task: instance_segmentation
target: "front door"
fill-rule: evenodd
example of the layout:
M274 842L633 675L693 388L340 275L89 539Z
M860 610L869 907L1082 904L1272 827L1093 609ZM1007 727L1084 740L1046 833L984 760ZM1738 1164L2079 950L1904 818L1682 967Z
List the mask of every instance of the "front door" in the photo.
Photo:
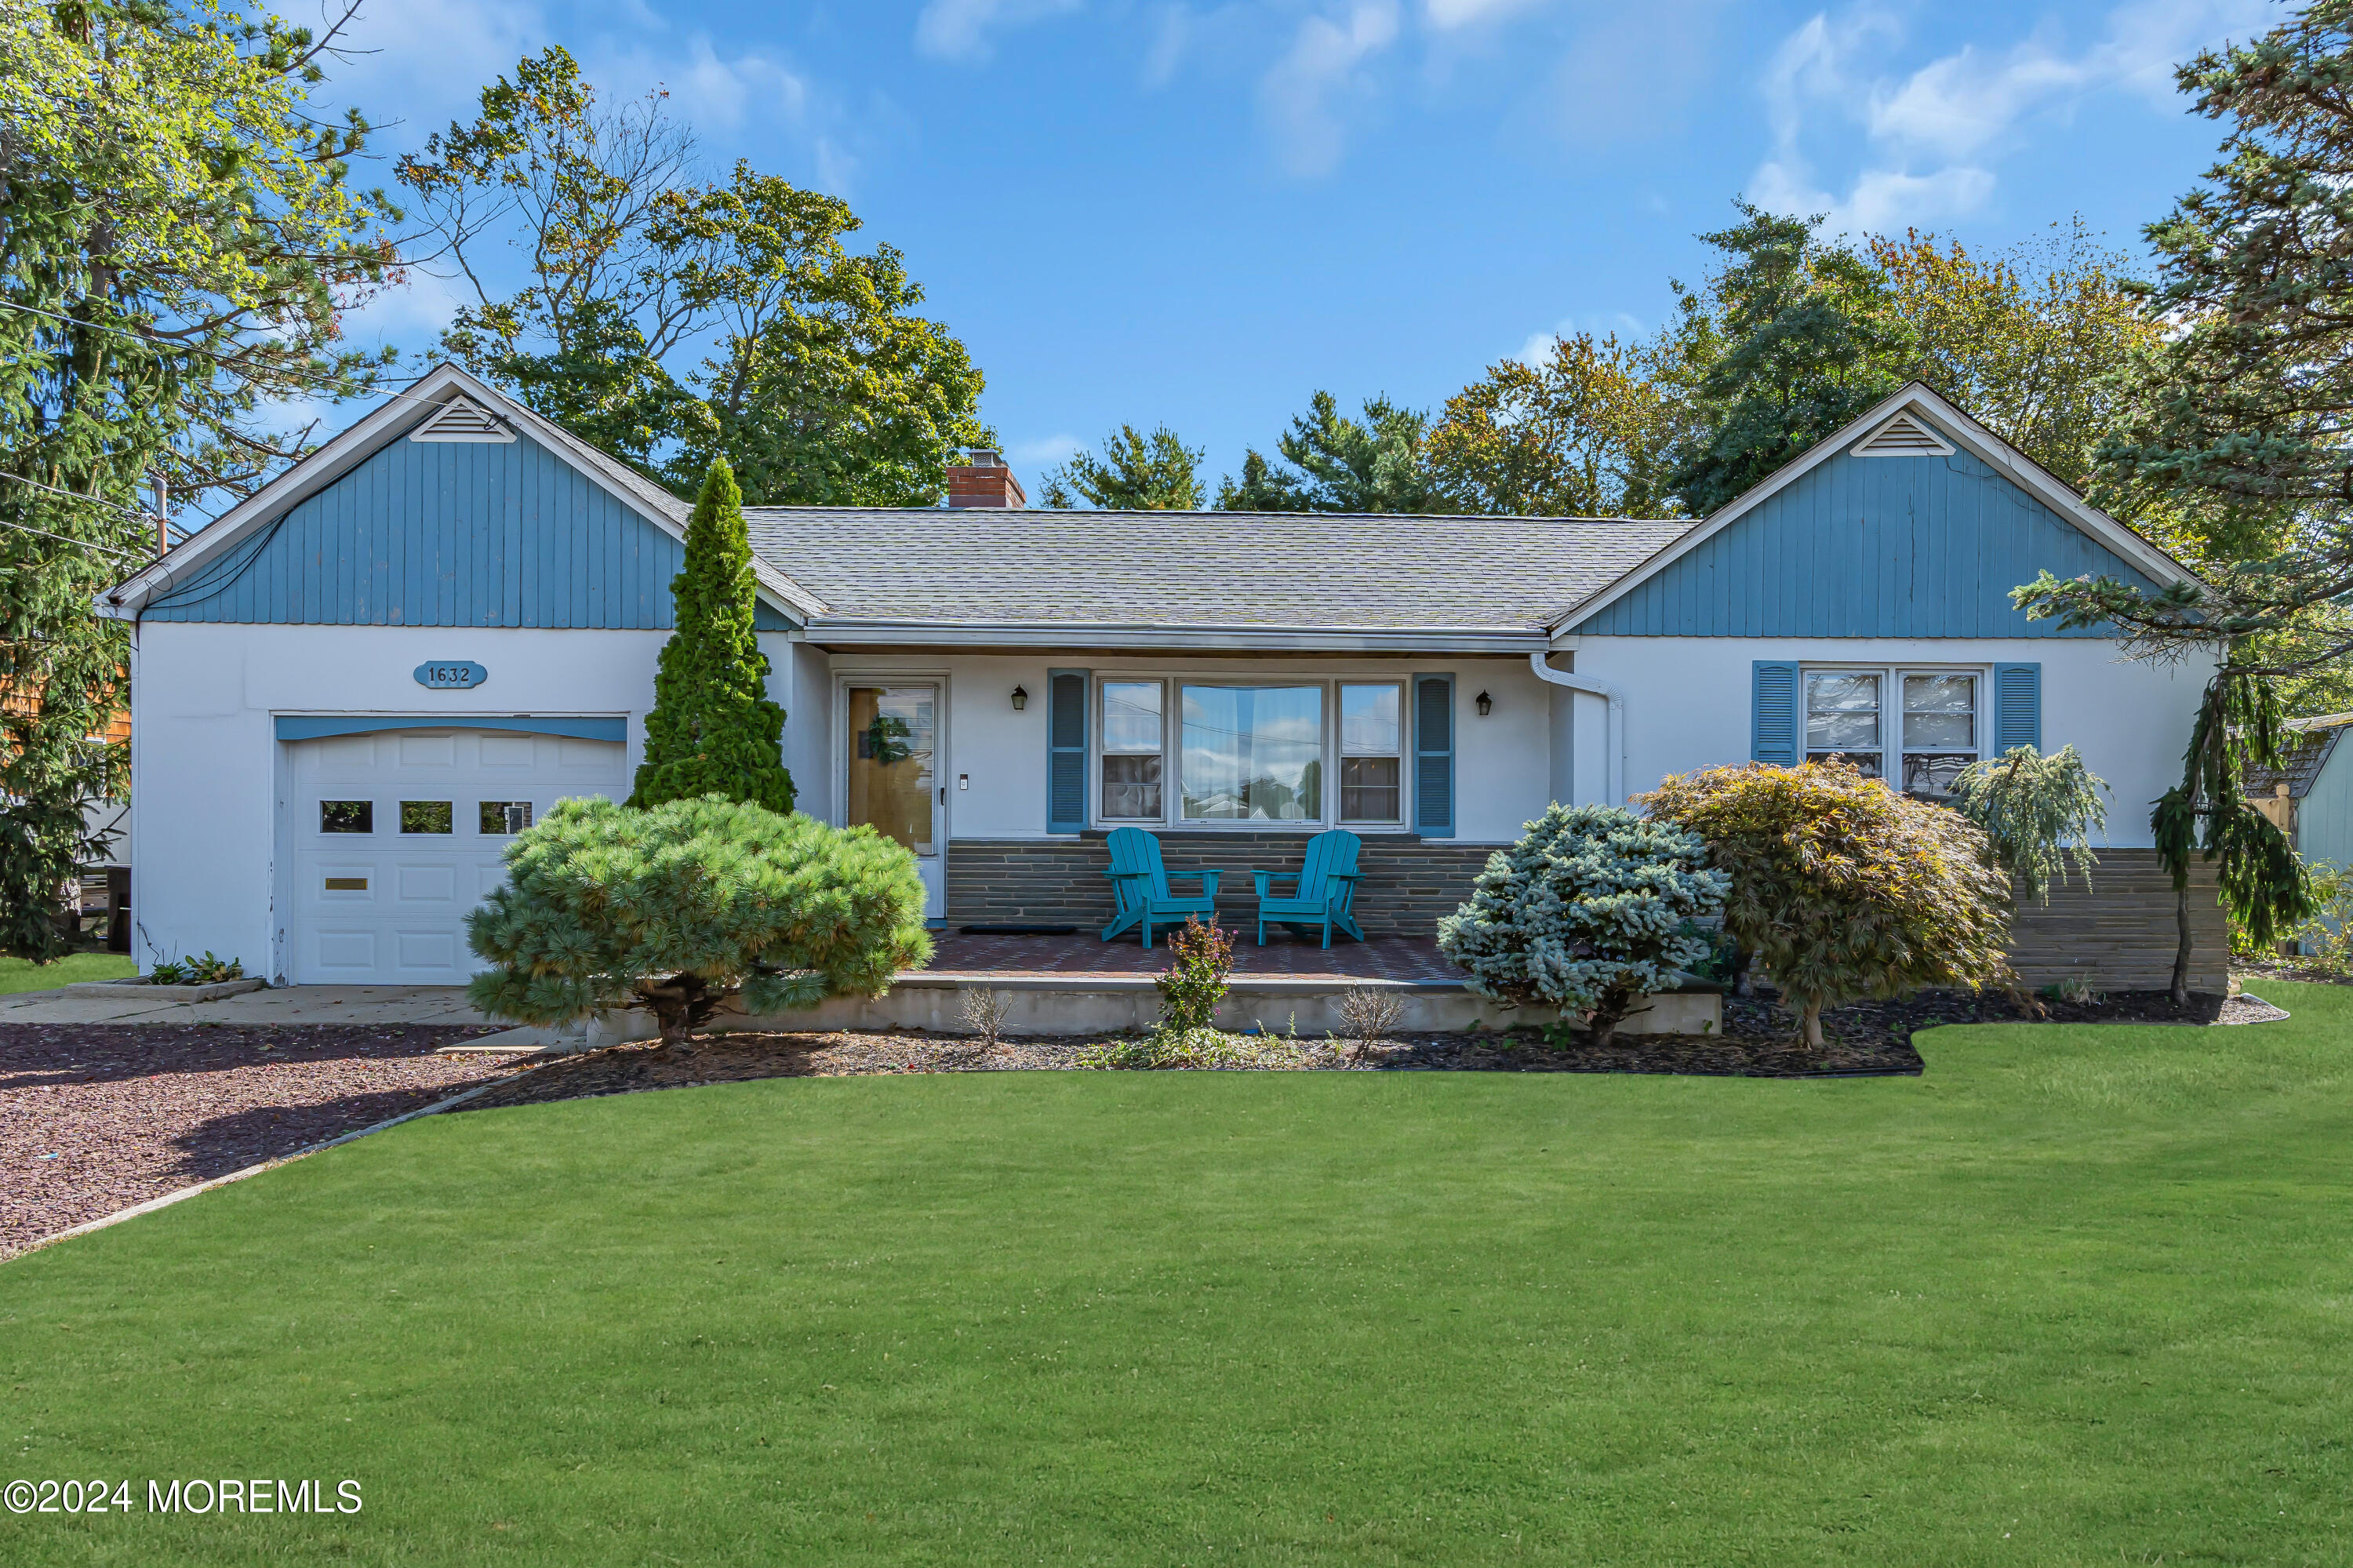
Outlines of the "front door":
M846 826L868 825L907 848L914 855L927 891L927 918L942 918L944 904L941 836L945 800L935 766L939 688L931 684L852 685L847 689L848 757Z

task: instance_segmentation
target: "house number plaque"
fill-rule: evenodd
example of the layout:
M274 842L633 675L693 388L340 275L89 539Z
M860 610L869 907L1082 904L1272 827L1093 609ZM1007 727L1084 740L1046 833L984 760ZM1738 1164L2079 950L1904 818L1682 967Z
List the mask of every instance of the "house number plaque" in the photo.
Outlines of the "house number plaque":
M421 685L435 689L461 690L476 687L485 683L488 672L482 664L470 662L437 662L422 663L414 672L415 680Z

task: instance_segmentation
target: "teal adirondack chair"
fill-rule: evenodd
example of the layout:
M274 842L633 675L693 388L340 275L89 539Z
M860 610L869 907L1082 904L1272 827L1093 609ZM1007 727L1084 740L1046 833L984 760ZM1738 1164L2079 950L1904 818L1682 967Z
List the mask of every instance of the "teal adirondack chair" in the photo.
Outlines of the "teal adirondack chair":
M1266 925L1271 921L1288 927L1303 937L1314 927L1322 927L1322 946L1328 950L1335 929L1360 942L1366 938L1351 915L1361 842L1357 834L1335 829L1308 839L1303 870L1295 874L1252 871L1259 905L1257 944L1264 947ZM1295 882L1293 897L1271 896L1270 884L1286 880Z
M1180 925L1189 916L1198 916L1206 922L1214 920L1214 900L1222 872L1209 869L1198 874L1203 891L1198 898L1180 898L1172 894L1158 840L1153 834L1134 827L1113 829L1107 840L1111 863L1104 874L1113 880L1117 901L1118 916L1101 934L1106 942L1140 921L1144 948L1151 948L1154 924Z

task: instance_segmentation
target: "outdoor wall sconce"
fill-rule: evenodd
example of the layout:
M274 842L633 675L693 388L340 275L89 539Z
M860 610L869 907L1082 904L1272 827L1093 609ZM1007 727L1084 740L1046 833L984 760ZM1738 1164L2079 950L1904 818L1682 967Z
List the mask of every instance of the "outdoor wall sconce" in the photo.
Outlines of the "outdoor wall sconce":
M1028 694L1025 688L1018 684L1011 693L1011 705L1015 711L1023 711L1026 707Z
M1479 715L1482 717L1490 715L1493 706L1493 700L1489 693L1483 690L1476 696L1475 703Z

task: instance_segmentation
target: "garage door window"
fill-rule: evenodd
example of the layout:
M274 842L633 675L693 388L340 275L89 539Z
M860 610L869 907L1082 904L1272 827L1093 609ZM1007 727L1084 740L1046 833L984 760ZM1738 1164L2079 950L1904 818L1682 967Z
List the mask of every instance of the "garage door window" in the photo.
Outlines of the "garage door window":
M483 800L479 805L479 832L487 835L510 835L522 832L533 825L533 804L528 801L501 801Z
M400 832L405 834L451 834L454 831L454 815L452 802L446 800L402 800L399 807Z
M373 832L373 800L322 800L320 804L320 831L323 833L348 833L367 834Z

